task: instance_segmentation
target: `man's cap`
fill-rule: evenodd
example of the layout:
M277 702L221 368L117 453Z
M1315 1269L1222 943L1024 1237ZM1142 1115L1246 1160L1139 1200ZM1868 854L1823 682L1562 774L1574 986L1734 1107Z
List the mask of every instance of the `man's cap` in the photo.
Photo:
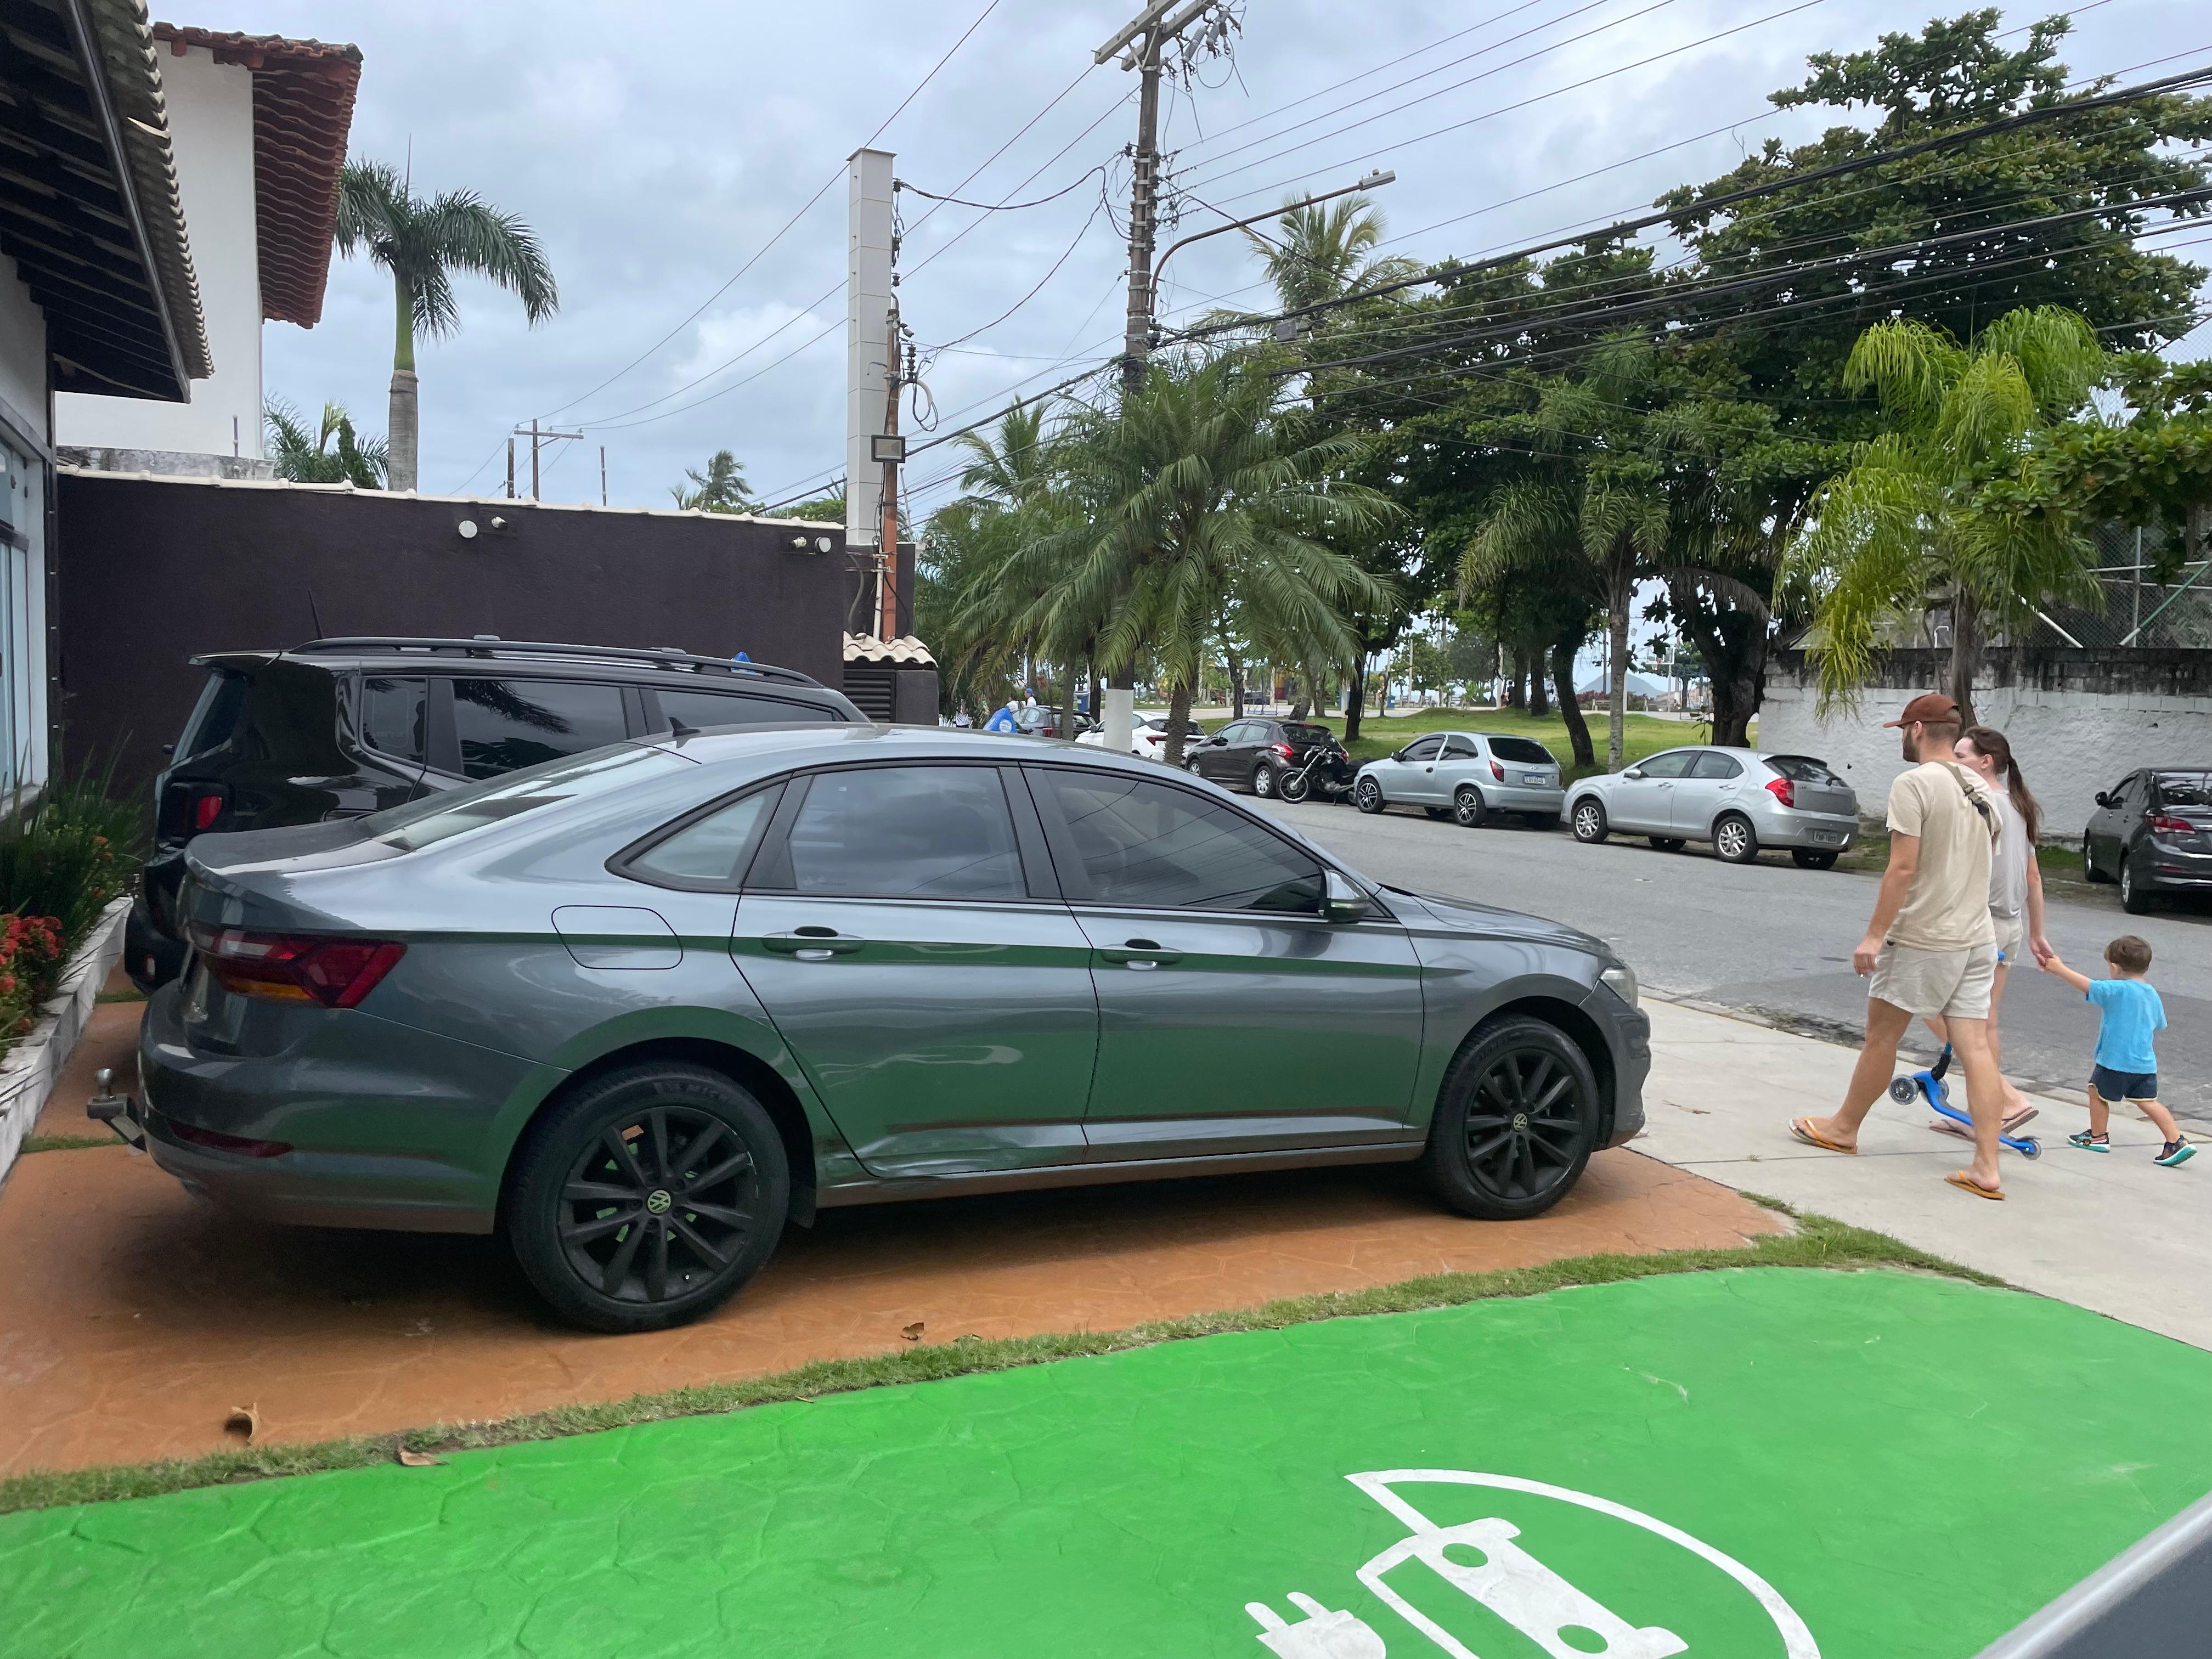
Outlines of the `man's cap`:
M1943 694L1930 692L1916 696L1906 704L1898 719L1884 723L1885 729L1899 727L1913 723L1961 723L1961 714L1954 698Z

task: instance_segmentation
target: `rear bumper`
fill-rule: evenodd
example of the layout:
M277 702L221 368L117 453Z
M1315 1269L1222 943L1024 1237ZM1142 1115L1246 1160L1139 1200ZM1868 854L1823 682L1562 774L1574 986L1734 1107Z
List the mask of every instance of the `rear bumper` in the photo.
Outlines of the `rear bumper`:
M1754 823L1761 845L1771 848L1809 849L1840 852L1846 851L1855 843L1859 828L1856 816L1816 813L1784 809L1755 816Z
M492 1143L496 1115L535 1069L518 1058L387 1022L355 1010L318 1023L314 1032L278 1055L237 1056L195 1050L180 1019L181 987L171 984L151 997L142 1028L139 1051L139 1117L154 1163L191 1189L228 1208L278 1223L370 1229L479 1233L493 1231L507 1146ZM291 1147L264 1158L186 1140L180 1128Z
M1564 811L1565 792L1563 787L1493 783L1480 785L1486 805L1495 810L1518 812L1541 813L1556 818Z

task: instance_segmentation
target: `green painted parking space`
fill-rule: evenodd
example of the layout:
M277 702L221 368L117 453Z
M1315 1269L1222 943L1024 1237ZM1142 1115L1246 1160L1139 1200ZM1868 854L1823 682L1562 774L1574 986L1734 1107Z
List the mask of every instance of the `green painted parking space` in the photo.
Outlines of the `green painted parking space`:
M691 1659L693 1656L1037 1656L1520 1659L1800 1659L1966 1656L2212 1486L2212 1430L2181 1403L2207 1397L2212 1356L2052 1302L1927 1275L1762 1269L1678 1275L1430 1311L1315 1323L447 1457L442 1466L330 1474L0 1517L0 1654L29 1659L157 1659L171 1655Z

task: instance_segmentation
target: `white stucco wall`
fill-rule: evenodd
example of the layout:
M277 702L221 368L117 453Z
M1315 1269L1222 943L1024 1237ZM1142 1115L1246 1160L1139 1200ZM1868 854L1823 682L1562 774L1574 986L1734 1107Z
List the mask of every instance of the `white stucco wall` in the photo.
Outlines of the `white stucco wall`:
M64 393L56 398L55 441L64 446L233 455L234 419L238 454L261 457L263 307L259 289L253 143L252 71L240 65L218 65L208 50L195 46L175 57L166 44L161 48L160 66L170 118L180 195L215 374L191 384L189 403Z
M2212 698L2029 689L1977 690L1974 699L1980 720L2006 733L2030 789L2044 810L2043 838L2053 842L2077 841L2094 806L2094 796L2140 767L2163 765L2212 766ZM1863 814L1879 817L1891 783L1905 768L1898 732L1881 726L1922 690L1870 686L1863 692L1856 715L1821 722L1814 717L1815 692L1783 679L1770 683L1759 717L1758 744L1766 752L1814 754L1843 774L1858 793Z
M46 428L47 364L46 330L43 313L21 280L14 259L0 254L0 396L40 438L52 439Z

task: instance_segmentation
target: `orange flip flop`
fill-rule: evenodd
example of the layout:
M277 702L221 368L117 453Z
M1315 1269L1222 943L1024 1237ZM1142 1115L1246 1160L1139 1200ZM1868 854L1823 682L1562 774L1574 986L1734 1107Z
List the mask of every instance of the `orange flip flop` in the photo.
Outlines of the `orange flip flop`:
M1984 1186L1965 1171L1953 1171L1943 1176L1946 1182L1978 1197L1986 1200L2001 1201L2008 1198L2005 1192Z
M1857 1155L1856 1146L1839 1144L1823 1137L1810 1127L1811 1119L1802 1117L1790 1121L1790 1130L1794 1138L1801 1142L1820 1149L1847 1155Z

